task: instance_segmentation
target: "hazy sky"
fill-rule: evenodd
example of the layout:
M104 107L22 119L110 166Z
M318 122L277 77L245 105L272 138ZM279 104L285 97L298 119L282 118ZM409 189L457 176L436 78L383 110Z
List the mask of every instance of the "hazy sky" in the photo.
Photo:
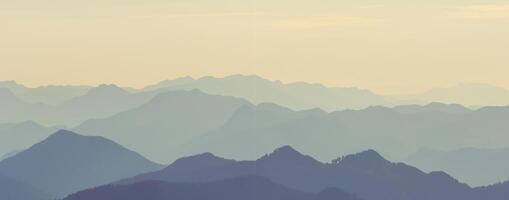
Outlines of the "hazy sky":
M83 84L116 83L121 85L139 87L165 79L189 75L196 77L207 75L220 76L232 74L256 74L273 80L318 82L333 86L356 86L387 94L419 92L434 87L445 87L468 82L481 82L509 88L509 2L505 0L348 0L94 0L0 0L0 80L14 80L29 85L54 84Z

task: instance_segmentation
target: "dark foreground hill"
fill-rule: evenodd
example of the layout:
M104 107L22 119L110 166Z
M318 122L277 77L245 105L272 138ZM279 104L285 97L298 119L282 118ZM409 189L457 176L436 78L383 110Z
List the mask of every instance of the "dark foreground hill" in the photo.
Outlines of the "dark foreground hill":
M330 188L318 193L310 193L302 192L279 185L265 178L254 176L247 176L204 183L172 183L161 181L144 181L126 185L109 185L87 190L71 195L63 200L162 200L261 200L355 200L357 198L338 189Z
M276 150L272 153L254 161L239 161L223 159L208 153L180 159L161 171L144 174L121 182L127 184L135 182L150 180L158 180L170 182L192 182L196 183L214 181L229 178L252 175L266 177L279 184L305 192L319 192L327 188L340 188L349 193L354 194L360 198L368 200L440 200L463 199L472 189L466 185L461 183L444 173L439 172L425 173L413 167L400 163L392 163L386 160L373 150L366 151L340 158L332 163L322 163L309 156L303 155L289 146L285 146Z

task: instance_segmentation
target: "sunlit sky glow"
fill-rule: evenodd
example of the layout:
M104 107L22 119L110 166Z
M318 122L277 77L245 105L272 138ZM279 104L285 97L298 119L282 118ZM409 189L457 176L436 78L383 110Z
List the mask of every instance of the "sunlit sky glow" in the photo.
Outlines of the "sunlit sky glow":
M219 76L234 74L255 74L271 79L286 82L298 81L317 82L332 86L353 86L369 89L382 94L399 94L416 93L435 87L446 87L468 82L480 82L509 88L509 2L501 0L430 0L426 1L380 0L347 1L343 0L249 0L245 1L233 0L99 0L79 1L57 0L0 0L0 80L15 80L30 86L50 84L86 84L113 83L125 86L139 87L159 81L189 75L195 77L210 75Z

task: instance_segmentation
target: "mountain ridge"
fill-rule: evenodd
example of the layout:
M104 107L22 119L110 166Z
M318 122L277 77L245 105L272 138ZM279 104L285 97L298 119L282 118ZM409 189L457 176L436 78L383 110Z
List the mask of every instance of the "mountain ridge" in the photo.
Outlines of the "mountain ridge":
M212 129L219 127L229 119L234 111L243 106L252 106L251 103L243 99L219 95L212 95L206 94L198 90L190 91L173 91L159 94L151 100L140 107L123 112L104 119L99 119L89 120L83 123L74 129L78 132L88 135L101 135L114 140L150 158L165 163L184 155L177 155L177 148L189 140L202 134ZM140 139L152 145L149 146L139 143Z
M398 199L429 200L426 196L432 194L435 200L461 197L471 189L466 185L461 183L444 173L433 172L428 174L421 171L416 168L400 163L391 163L372 150L366 151L355 155L343 157L342 161L331 163L322 163L300 153L289 146L284 146L259 159L251 161L235 161L223 159L221 163L212 167L205 167L196 169L200 167L192 164L196 162L187 163L193 169L186 169L186 163L180 163L178 167L172 164L160 171L152 172L118 182L118 184L127 184L147 180L158 180L172 182L191 182L200 183L247 175L261 176L288 187L307 192L318 192L331 187L336 187L367 200L376 199L381 200ZM278 162L268 159L272 155L276 155ZM383 162L381 166L370 164ZM363 161L355 161L355 159L363 159ZM307 162L292 162L298 160ZM447 192L451 190L456 192Z

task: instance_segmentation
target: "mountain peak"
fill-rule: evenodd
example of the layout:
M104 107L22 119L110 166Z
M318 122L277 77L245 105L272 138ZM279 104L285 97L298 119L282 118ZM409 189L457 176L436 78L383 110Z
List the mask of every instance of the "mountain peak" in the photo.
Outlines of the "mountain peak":
M286 145L279 148L278 148L271 153L270 156L302 156L302 154L290 146L288 145Z
M276 163L288 165L296 165L313 164L320 163L313 158L309 156L304 155L294 149L290 146L286 145L279 148L278 148L271 153L264 156L258 159L257 162L262 163L272 163L272 164Z
M338 162L340 166L343 166L359 168L376 168L385 167L391 164L392 163L382 157L379 153L375 151L370 149L359 153L345 156L341 158L339 162Z
M211 153L207 152L205 153L199 154L192 156L190 156L178 159L177 161L181 161L198 160L208 160L206 161L213 160L220 160L223 158L218 157Z
M374 160L385 160L379 153L374 150L370 149L361 152L354 155L354 156L367 159Z
M69 137L73 137L80 136L80 135L71 131L65 130L66 129L61 129L59 130L51 135L50 135L48 139L52 138Z
M56 148L85 148L91 145L96 145L95 148L103 148L101 147L110 148L125 148L120 145L106 138L99 136L93 136L83 135L64 129L62 129L52 134L44 140L39 143L33 146L36 146L53 149Z
M173 80L176 81L194 81L195 79L193 77L189 76L182 76L184 77L179 77Z
M372 149L367 149L369 150L363 151L357 154L359 156L363 156L369 158L383 160L385 160L379 153Z
M219 166L233 163L236 161L223 158L216 156L211 153L203 153L197 155L185 157L178 159L177 160L167 167L167 169L181 169L185 170L196 169Z
M17 154L0 163L0 173L7 174L18 180L22 180L42 190L58 197L62 197L74 192L88 188L109 183L122 178L133 176L138 174L161 169L163 167L146 159L137 153L129 150L114 142L105 138L96 136L82 136L70 131L64 130L59 130L44 140Z
M184 77L179 77L175 79L169 79L161 81L153 85L149 85L144 87L143 90L148 91L160 89L177 86L180 85L193 83L192 82L196 80L190 76L186 76Z
M112 84L102 84L98 86L89 90L87 94L103 95L120 94L128 94L130 93L116 85Z
M46 139L35 145L36 146L47 148L54 148L60 146L66 146L74 144L75 145L80 144L84 141L88 141L92 138L87 138L93 136L83 136L76 133L68 130L61 129L47 137ZM83 140L80 139L82 138Z
M252 80L256 80L267 81L267 80L257 75L247 75L239 74L236 74L232 75L224 77L224 79L235 79Z

